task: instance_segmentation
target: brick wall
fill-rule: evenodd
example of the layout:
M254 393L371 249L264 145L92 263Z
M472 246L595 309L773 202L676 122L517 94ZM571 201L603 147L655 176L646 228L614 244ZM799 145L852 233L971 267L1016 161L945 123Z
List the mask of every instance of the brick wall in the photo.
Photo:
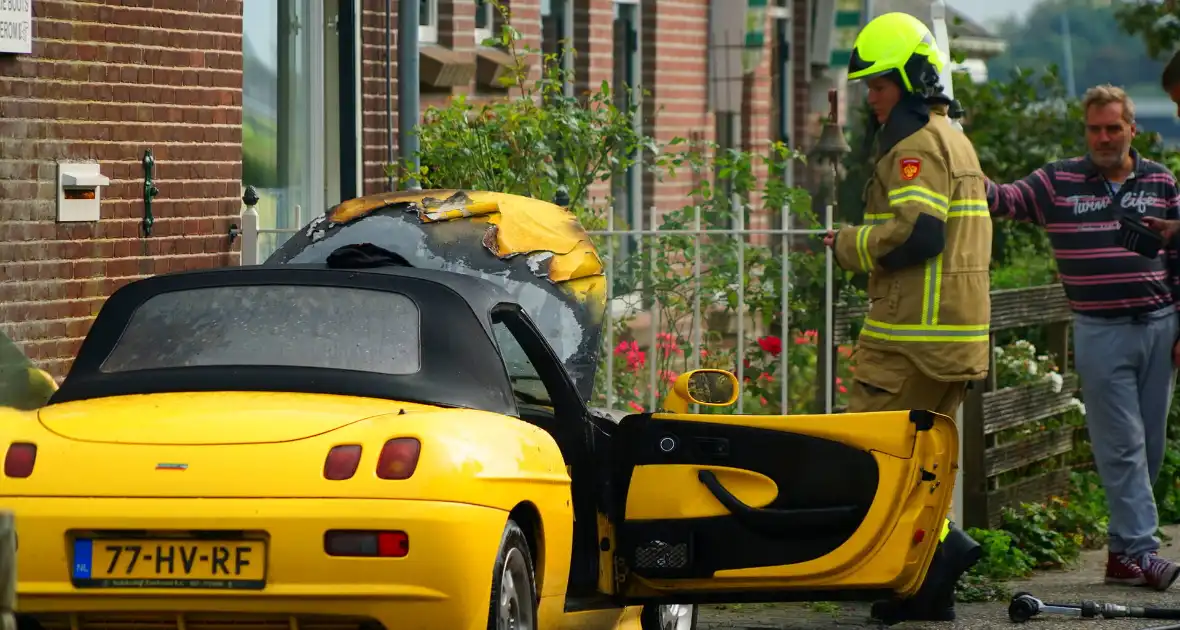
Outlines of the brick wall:
M596 89L604 81L611 81L613 74L613 0L574 0L574 36L573 47L576 52L575 63L575 94L581 94L587 91Z
M505 0L505 4L509 9L514 27L521 33L521 51L526 47L532 50L540 51L542 47L541 0ZM541 67L543 58L540 53L529 57L528 61L530 68L530 81L537 81L541 76ZM498 36L498 30L493 30L493 36Z
M361 53L362 73L363 177L364 193L370 194L387 190L389 186L384 167L389 163L387 120L392 119L392 142L395 160L401 159L398 152L397 55L398 46L397 21L398 2L393 2L388 22L392 30L391 47L387 54L386 43L387 25L385 0L362 0L362 49ZM461 55L474 62L477 46L474 37L476 6L471 0L439 0L438 43L433 45ZM501 0L513 16L514 26L521 33L520 50L527 46L536 50L541 49L540 0ZM466 95L476 104L483 98L504 96L506 92L478 86L474 79L465 85L443 88L423 87L420 93L420 103L423 110L431 106L445 106L454 95ZM392 116L387 116L386 57L390 60L389 90L392 94ZM539 77L540 60L538 56L529 59L533 79ZM499 34L493 28L493 37Z
M392 113L392 124L394 155L396 160L398 109L396 97L398 87L397 74L397 2L393 2L389 22L393 35L387 55L386 38L386 0L362 0L361 29L362 133L363 191L366 195L389 190L384 168L389 163L388 154L387 112L386 61L389 61L390 90L393 96L389 103Z
M603 81L613 81L614 71L614 0L573 0L573 39L572 46L575 52L574 65L574 94L579 95L598 90ZM605 203L612 193L609 182L595 182L589 187L588 196L592 203L605 207Z
M73 0L35 0L32 55L0 55L0 326L35 360L60 378L105 296L129 280L170 270L237 264L237 246L226 237L240 210L242 91L242 0L107 0L104 4ZM645 105L645 132L664 142L678 136L701 142L713 139L715 118L707 108L708 0L643 0L641 30L644 87L652 93ZM361 54L364 193L387 189L386 1L362 0ZM613 0L574 0L577 92L583 92L613 78ZM55 175L58 161L97 161L112 184L103 190L101 221L91 224L57 224ZM742 136L747 148L758 150L771 138L770 73L773 60L769 50L748 85ZM809 147L807 39L810 10L807 0L794 1L795 118L793 145ZM474 58L474 3L467 0L440 0L439 45ZM645 207L679 208L693 182L684 176L678 180L645 182ZM152 149L156 162L155 226L152 236L141 236L143 172L141 161L145 149ZM508 0L514 23L528 46L540 48L540 0ZM475 83L422 93L422 105L444 104L452 95L502 96ZM390 61L395 157L397 125L396 1L389 19L394 32ZM604 183L592 192L601 199L610 191Z
M65 374L80 341L107 294L132 279L171 270L236 264L239 257L227 236L240 211L242 44L242 0L110 0L100 3L60 0L34 1L33 48L31 55L0 55L0 330L15 340L31 358L58 378ZM60 161L97 161L111 184L102 190L101 221L94 223L60 224L56 222L56 163ZM156 163L155 225L151 236L141 237L143 174L141 162L145 149L152 149Z
M741 146L759 159L768 154L768 149L774 138L774 122L772 118L772 89L775 58L775 25L773 19L768 15L764 26L766 34L759 63L753 72L745 78L743 89L743 104L741 138ZM773 219L779 215L774 209L763 208L761 196L753 195L750 201L753 207L747 228L762 230L774 227ZM767 176L769 169L760 161L754 166L754 175L761 180ZM750 235L749 241L763 246L771 241L770 236L763 234Z
M711 142L715 136L714 116L708 109L708 0L642 0L641 49L644 88L651 92L644 104L645 131L664 143L677 136ZM363 0L363 62L365 193L387 189L383 166L387 164L385 82L385 0ZM592 90L614 77L614 0L574 0L575 95ZM742 145L749 150L763 150L773 136L771 73L773 69L773 25L769 25L762 63L747 82L742 125ZM804 147L812 135L807 125L809 76L806 61L810 9L808 0L794 0L792 56L795 60L793 83L795 92L793 145ZM439 46L474 56L475 45L468 33L474 29L474 3L467 0L439 0ZM688 174L659 181L649 175L644 180L644 207L664 211L681 207L693 183ZM516 28L522 33L524 45L540 49L540 0L506 0ZM478 102L481 98L502 96L473 84L440 91L424 90L421 97L422 106L443 105L452 95L463 94ZM599 182L591 187L590 197L600 202L610 194L610 184ZM392 88L396 96L396 39L394 35ZM393 119L395 157L397 141L397 109L395 97ZM394 2L392 24L396 30L396 6ZM533 59L533 69L539 69L539 60ZM759 227L770 225L760 218Z
M655 60L645 66L644 83L654 96L647 102L645 114L650 126L647 131L663 143L677 136L702 142L715 141L715 116L708 108L709 0L661 0L644 2L644 60ZM768 15L765 42L760 63L744 80L740 148L762 155L776 136L776 121L773 116L772 74L775 70L775 29L773 19ZM809 76L807 71L810 4L807 0L795 0L792 18L792 40L794 111L791 145L796 148L807 148L812 136L807 126ZM687 201L686 194L694 186L689 174L659 181L649 176L645 182L645 206L655 206L658 214L683 207ZM771 216L757 212L748 228L765 229L772 227ZM759 167L756 174L765 177L766 167Z
M660 143L666 143L677 137L686 138L695 137L704 142L714 140L714 114L708 110L708 91L709 0L648 0L644 5L643 53L645 62L644 85L652 93L646 105L645 117L650 121L649 133ZM645 207L655 207L656 215L650 219L658 226L660 213L678 209L689 203L688 194L693 187L692 174L686 170L673 177L664 177L662 182L649 177L645 183Z

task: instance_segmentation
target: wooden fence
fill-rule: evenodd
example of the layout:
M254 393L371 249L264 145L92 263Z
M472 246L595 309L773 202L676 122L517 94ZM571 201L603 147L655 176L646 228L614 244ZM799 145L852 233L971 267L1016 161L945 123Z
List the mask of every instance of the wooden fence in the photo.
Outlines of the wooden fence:
M1071 467L1065 463L1006 485L1000 484L1000 476L1066 455L1073 449L1075 428L1069 425L1016 438L1001 439L1002 433L1048 419L1068 411L1079 381L1068 365L1071 313L1061 285L1050 285L992 292L991 345L994 350L997 333L1022 327L1045 326L1049 337L1048 351L1055 356L1064 382L1059 392L1054 392L1052 383L1048 381L997 389L994 351L989 353L991 363L987 381L974 383L969 392L960 421L963 440L963 525L967 527L993 527L998 524L1003 508L1048 497L1066 490ZM866 308L840 310L836 316L835 345L848 343L853 340Z

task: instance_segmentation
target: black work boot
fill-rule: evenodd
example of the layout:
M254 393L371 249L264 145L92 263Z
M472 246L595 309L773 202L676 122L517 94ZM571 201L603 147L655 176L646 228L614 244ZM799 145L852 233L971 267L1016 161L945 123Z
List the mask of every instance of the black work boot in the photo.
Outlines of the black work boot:
M888 625L908 621L955 621L955 586L962 575L980 560L982 553L981 546L962 530L950 522L949 534L936 548L924 582L913 597L903 600L894 598L873 603L871 617Z

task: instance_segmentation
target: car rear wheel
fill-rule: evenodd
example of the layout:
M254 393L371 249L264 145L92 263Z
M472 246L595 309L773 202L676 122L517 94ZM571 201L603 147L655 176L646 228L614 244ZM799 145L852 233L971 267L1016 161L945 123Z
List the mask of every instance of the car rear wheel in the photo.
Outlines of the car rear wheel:
M670 605L651 605L645 606L641 614L641 630L695 630L697 625L698 605L680 604L672 604Z
M520 527L511 518L507 523L502 537L493 575L488 625L489 630L536 630L538 600L536 590L534 565L526 538Z

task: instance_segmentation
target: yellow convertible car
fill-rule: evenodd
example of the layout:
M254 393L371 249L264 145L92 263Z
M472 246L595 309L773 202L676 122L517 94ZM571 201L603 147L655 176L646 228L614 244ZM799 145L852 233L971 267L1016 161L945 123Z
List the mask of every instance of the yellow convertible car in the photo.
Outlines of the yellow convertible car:
M175 273L142 279L117 290L103 306L62 385L39 410L0 409L0 448L5 449L0 507L14 512L19 536L18 620L22 630L409 630L694 628L697 603L742 601L879 600L904 604L950 587L966 565L939 542L957 468L957 435L950 419L922 411L822 416L694 415L688 404L731 405L738 383L728 371L695 371L679 377L661 412L616 416L588 407L605 301L602 265L582 227L564 209L544 202L503 194L426 191L368 197L337 206L305 228L263 265Z

